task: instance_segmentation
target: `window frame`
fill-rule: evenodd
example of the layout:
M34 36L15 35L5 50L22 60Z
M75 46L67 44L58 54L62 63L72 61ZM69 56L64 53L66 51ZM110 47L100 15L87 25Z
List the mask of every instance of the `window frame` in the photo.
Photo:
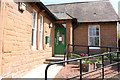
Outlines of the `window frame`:
M44 19L43 15L40 14L39 16L40 20L39 21L40 25L39 23L39 46L40 50L43 50L43 36L44 30L43 32L44 25ZM42 18L42 24L41 21L41 16ZM42 25L42 29L41 31L41 27ZM40 34L41 33L42 31L42 34ZM42 38L42 39L41 40L41 38Z
M33 9L33 19L32 19L32 50L37 50L37 25L39 24L37 23L38 18L37 17L38 16L38 12L36 10ZM34 14L37 14L35 15L35 20L34 20ZM33 29L34 29L34 32L33 32ZM34 21L35 21L35 22Z
M89 33L90 32L89 27L93 26L97 27L98 26L99 28L99 37L98 35L99 39L99 46L100 46L100 25L92 25L88 25L88 45L90 46L90 40L89 42L90 37L97 37L95 33L95 36L90 36ZM100 49L100 47L94 47L89 47L89 49ZM95 31L96 33L96 28Z

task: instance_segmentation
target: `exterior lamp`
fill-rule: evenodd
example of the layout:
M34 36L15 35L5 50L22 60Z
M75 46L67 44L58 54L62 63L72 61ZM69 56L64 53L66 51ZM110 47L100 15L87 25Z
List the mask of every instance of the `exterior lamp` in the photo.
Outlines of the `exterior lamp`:
M21 11L25 11L26 10L26 6L25 3L21 2L19 4L19 10Z
M49 27L50 28L52 28L53 27L52 22L50 22Z

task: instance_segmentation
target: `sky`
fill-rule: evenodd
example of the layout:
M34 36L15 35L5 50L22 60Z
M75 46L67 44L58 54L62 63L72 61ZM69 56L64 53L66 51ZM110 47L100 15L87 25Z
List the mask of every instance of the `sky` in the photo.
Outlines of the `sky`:
M100 1L98 0L41 0L45 5L52 4L67 3L72 2L77 2L90 1ZM118 12L118 3L120 0L109 0L113 6L116 12L117 14Z

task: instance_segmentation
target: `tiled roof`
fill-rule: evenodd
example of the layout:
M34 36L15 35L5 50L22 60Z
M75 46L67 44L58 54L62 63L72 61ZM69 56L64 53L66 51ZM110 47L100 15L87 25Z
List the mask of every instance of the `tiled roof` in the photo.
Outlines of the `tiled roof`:
M118 21L118 16L114 9L109 1L92 1L88 2L80 2L68 3L60 4L46 5L49 10L53 13L56 15L55 16L61 19L66 18L64 19L68 18L72 18L69 16L71 16L78 19L78 22L101 22ZM55 14L55 13L56 12L66 12L62 14ZM65 14L67 13L70 15Z

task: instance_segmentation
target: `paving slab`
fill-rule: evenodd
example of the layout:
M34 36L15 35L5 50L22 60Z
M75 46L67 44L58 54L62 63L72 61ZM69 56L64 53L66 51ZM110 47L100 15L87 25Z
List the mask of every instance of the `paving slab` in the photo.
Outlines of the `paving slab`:
M45 78L45 69L48 64L43 64L41 65L37 67L36 67L29 72L29 73L22 77L23 78ZM49 67L48 72L48 78L54 78L59 71L60 71L63 66L61 65L53 65Z

